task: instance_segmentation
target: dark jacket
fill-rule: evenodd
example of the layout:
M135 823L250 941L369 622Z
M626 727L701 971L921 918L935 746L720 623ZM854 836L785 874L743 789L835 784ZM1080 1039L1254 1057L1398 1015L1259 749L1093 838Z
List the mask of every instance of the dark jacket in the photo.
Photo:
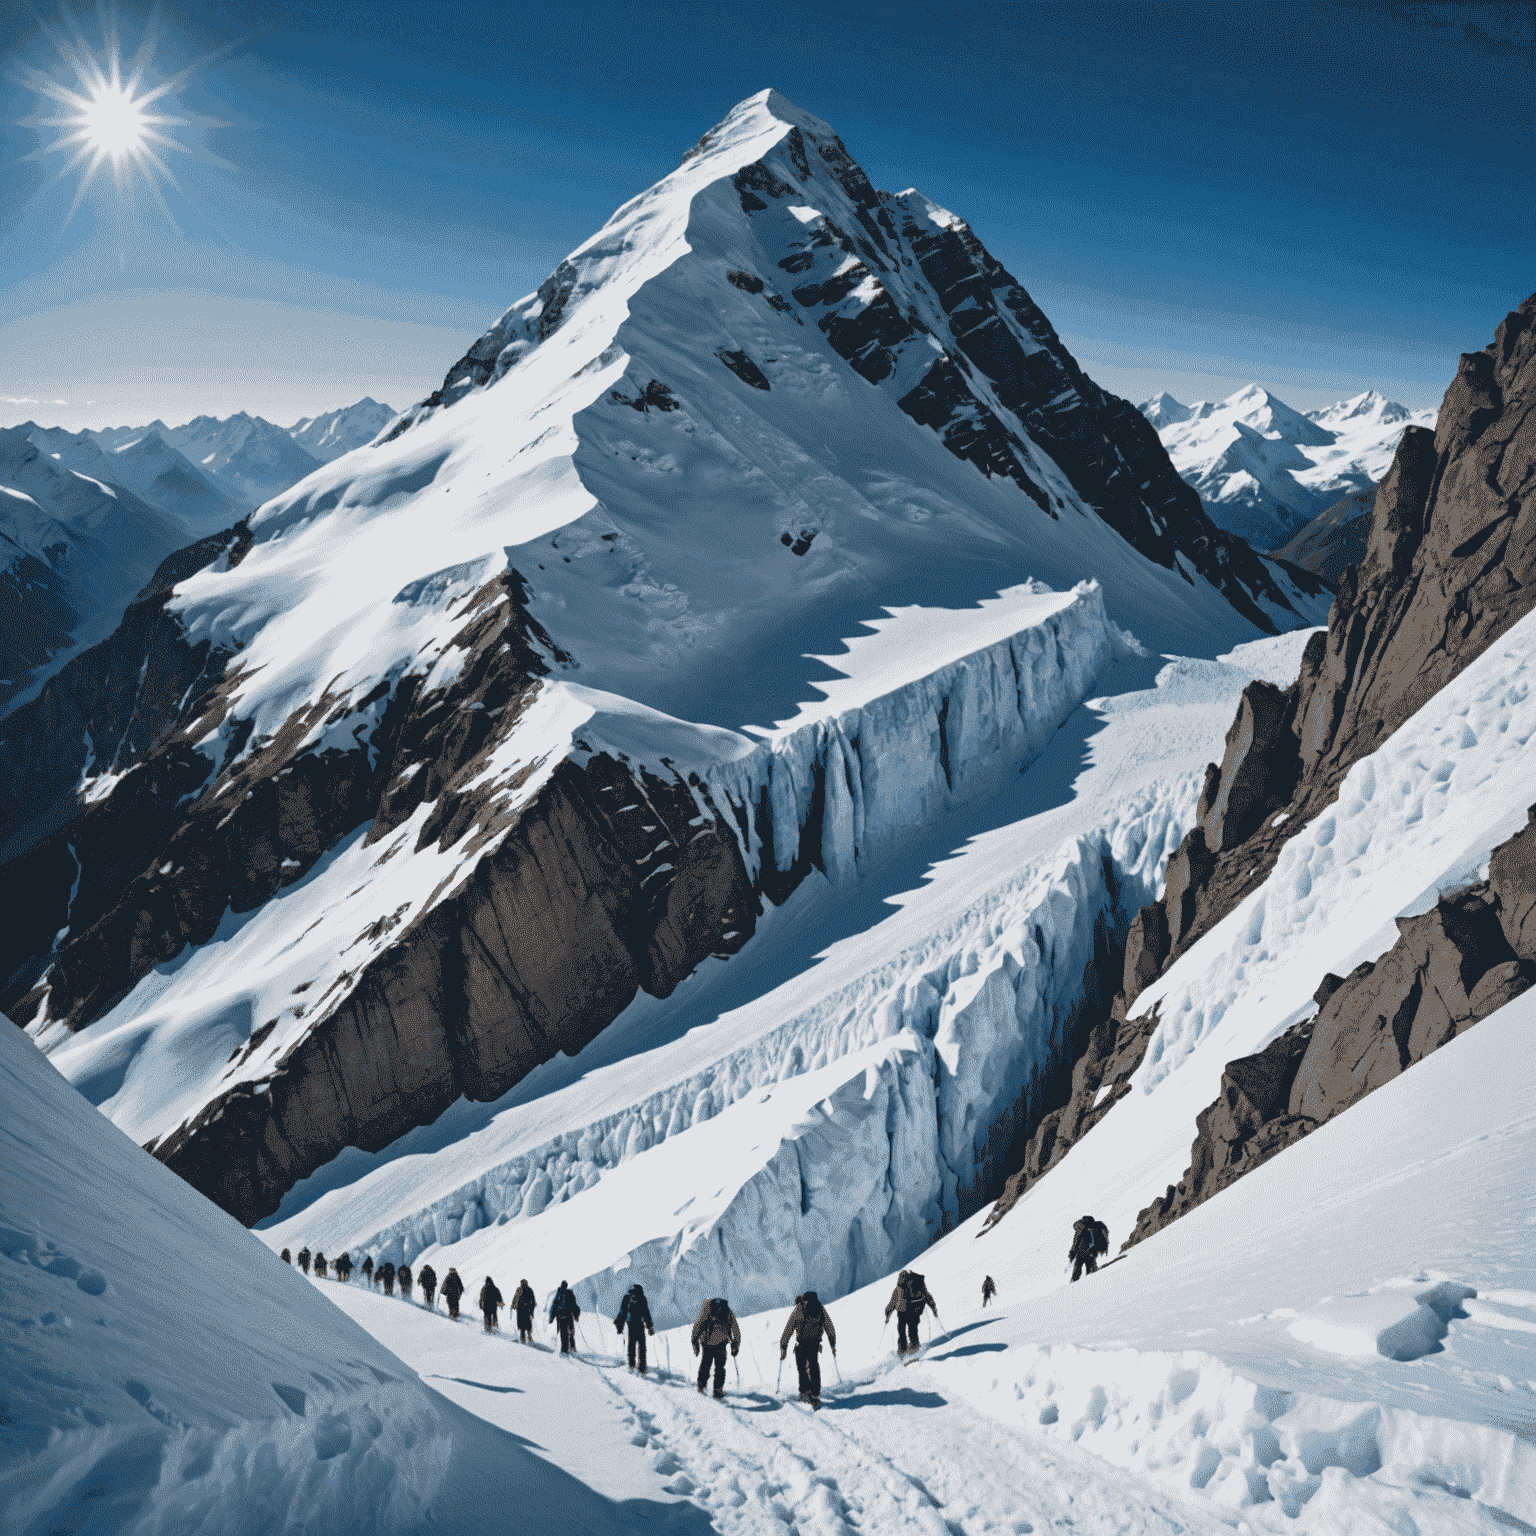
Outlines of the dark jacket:
M462 1295L465 1288L462 1280L458 1275L456 1270L451 1268L442 1285L442 1293L446 1299L453 1301Z
M518 1314L519 1318L531 1317L536 1308L536 1298L531 1288L524 1282L519 1285L513 1296L511 1304Z
M892 1312L921 1313L925 1307L931 1308L937 1318L937 1304L927 1290L924 1277L914 1272L902 1271L898 1277L897 1284L885 1310L887 1320Z
M288 1264L292 1264L291 1252L286 1248L281 1251L281 1257L282 1261Z
M374 1264L371 1255L365 1255L361 1268L363 1274L371 1277L374 1270Z
M627 1325L633 1331L637 1331L643 1326L647 1332L654 1332L652 1321L647 1299L641 1287L636 1285L624 1295L615 1322L616 1327L620 1329Z
M569 1317L573 1323L581 1317L581 1310L571 1290L562 1284L553 1297L549 1313L549 1321L554 1322L563 1317Z
M738 1322L725 1298L714 1298L703 1303L692 1329L691 1339L694 1346L715 1346L729 1342L734 1352L740 1347L741 1336Z
M431 1265L424 1265L417 1275L417 1282L424 1292L430 1293L436 1290L437 1284L437 1276Z
M1074 1238L1068 1255L1072 1259L1107 1253L1109 1245L1107 1224L1086 1214L1074 1223Z
M338 1275L344 1277L349 1276L353 1268L348 1252L344 1252L335 1262L334 1267Z
M489 1312L494 1312L502 1307L504 1303L502 1295L490 1277L486 1277L479 1296L479 1305L482 1311Z
M402 1290L408 1293L412 1285L412 1275L408 1265L401 1265L396 1272L396 1278Z
M819 1350L824 1332L835 1354L837 1346L835 1328L829 1315L814 1291L809 1291L797 1302L781 1334L780 1343L781 1356L785 1353L792 1335L800 1347L811 1351Z

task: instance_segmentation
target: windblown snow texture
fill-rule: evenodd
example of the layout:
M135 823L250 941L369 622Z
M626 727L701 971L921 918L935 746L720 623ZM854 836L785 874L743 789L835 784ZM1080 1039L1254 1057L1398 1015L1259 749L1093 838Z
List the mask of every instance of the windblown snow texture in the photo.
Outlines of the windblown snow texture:
M543 1061L584 1048L641 993L664 999L709 956L733 954L811 871L845 882L942 811L994 791L1040 750L1114 654L1195 641L1212 650L1316 612L1318 601L1210 526L1138 414L1086 380L1027 297L956 218L916 194L877 195L827 126L770 92L742 104L669 177L630 203L476 345L428 402L258 510L238 536L156 595L147 674L185 680L150 745L100 771L94 717L42 696L6 739L47 770L19 789L36 834L8 869L37 899L7 946L5 998L50 1051L78 1034L77 1074L122 1125L226 1207L253 1221L347 1145L377 1150L464 1097L493 1100ZM218 475L269 437L237 417L169 433Z

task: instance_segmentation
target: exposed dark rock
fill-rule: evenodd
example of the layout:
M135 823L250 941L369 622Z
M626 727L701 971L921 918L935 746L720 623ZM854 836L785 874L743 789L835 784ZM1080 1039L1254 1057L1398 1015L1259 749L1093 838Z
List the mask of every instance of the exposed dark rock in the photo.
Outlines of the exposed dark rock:
M1379 961L1363 963L1345 980L1329 974L1317 990L1318 1014L1284 1033L1259 1053L1226 1064L1218 1099L1198 1115L1190 1165L1183 1178L1142 1211L1126 1247L1150 1236L1382 1086L1536 983L1536 947L1517 954L1506 937L1504 895L1517 904L1531 893L1530 827L1495 852L1504 877L1441 899L1429 914L1398 920L1399 940Z
M786 531L780 534L780 542L791 549L792 553L799 556L805 555L808 551L819 530L802 528L795 534Z
M610 392L612 399L621 404L627 405L639 412L646 413L653 407L664 413L681 409L669 386L653 378L644 387L637 395L631 397L616 389Z
M1490 862L1489 885L1498 902L1498 916L1507 942L1517 954L1528 957L1536 954L1536 829L1536 810L1528 813L1528 825L1493 853Z
M1270 683L1256 680L1244 689L1236 718L1227 733L1224 758L1217 775L1215 789L1208 802L1203 795L1198 817L1206 844L1212 853L1236 846L1255 833L1268 815L1288 804L1299 773L1300 761L1289 715L1287 695Z
M743 351L734 351L721 349L716 354L734 374L744 382L753 387L765 391L770 390L771 384L767 377L751 358Z
M1364 559L1369 537L1376 487L1367 490L1351 492L1328 508L1298 532L1288 543L1270 553L1273 559L1310 572L1336 589L1347 567L1359 565Z
M0 574L0 706L25 688L34 671L72 643L72 631L82 616L71 606L69 584L48 564L28 553L14 553L13 560ZM13 544L2 532L0 542Z
M736 269L732 269L727 272L727 280L734 286L749 293L758 294L763 292L765 285L762 279L751 273Z

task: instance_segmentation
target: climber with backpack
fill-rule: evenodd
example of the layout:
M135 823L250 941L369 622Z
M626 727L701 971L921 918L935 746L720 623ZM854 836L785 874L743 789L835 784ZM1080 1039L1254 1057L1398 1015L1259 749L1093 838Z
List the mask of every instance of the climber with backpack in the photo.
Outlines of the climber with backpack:
M552 1300L548 1316L550 1321L556 1325L560 1342L560 1353L564 1355L575 1353L575 1328L581 1314L581 1309L567 1283L562 1279Z
M996 1294L996 1286L991 1276L987 1274L984 1278L982 1286L982 1304L984 1309Z
M724 1397L726 1349L734 1357L739 1351L741 1340L739 1324L725 1298L717 1297L704 1301L692 1329L691 1339L694 1355L702 1355L697 1381L697 1390L703 1394L712 1368L714 1373L713 1397L718 1400Z
M821 1409L821 1379L819 1359L822 1338L824 1333L835 1357L837 1351L836 1332L830 1317L813 1289L796 1298L796 1304L787 1321L780 1338L780 1361L785 1359L790 1338L795 1337L795 1354L799 1385L799 1399L810 1404L815 1412Z
M1068 1256L1073 1264L1071 1280L1076 1282L1084 1272L1091 1274L1096 1273L1099 1256L1109 1251L1109 1234L1107 1224L1086 1213L1074 1223L1074 1238Z
M646 1335L654 1333L648 1302L642 1286L636 1283L624 1296L614 1321L616 1332L622 1334L628 1329L627 1351L629 1369L647 1375L647 1356Z
M887 1323L893 1310L897 1315L898 1329L897 1354L899 1358L909 1353L916 1353L921 1347L918 1332L918 1325L925 1307L931 1308L937 1319L937 1303L927 1290L924 1277L916 1272L904 1270L898 1275L897 1284L885 1310Z

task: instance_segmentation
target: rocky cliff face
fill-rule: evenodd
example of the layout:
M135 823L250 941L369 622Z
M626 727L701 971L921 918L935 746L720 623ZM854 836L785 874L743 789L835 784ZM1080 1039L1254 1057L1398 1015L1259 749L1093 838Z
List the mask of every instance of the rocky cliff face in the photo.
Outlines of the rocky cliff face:
M1429 914L1397 920L1401 938L1379 961L1362 963L1348 978L1326 975L1316 994L1320 1012L1284 1033L1261 1052L1227 1064L1218 1099L1199 1114L1190 1167L1180 1182L1142 1211L1126 1247L1145 1239L1342 1112L1528 989L1536 980L1536 809L1530 808L1528 827L1493 852L1489 879L1440 900Z
M1135 999L1269 876L1286 842L1333 803L1345 774L1536 605L1536 302L1535 295L1506 317L1488 348L1463 356L1434 432L1409 426L1376 497L1365 561L1344 571L1327 630L1308 641L1299 680L1284 692L1260 681L1246 689L1220 765L1209 765L1195 825L1169 861L1163 899L1138 913L1127 936L1121 993L1078 1064L1068 1104L1041 1124L991 1216L994 1222L1125 1094L1158 1025L1155 1013L1132 1018ZM1319 989L1322 1011L1256 1055L1231 1064L1218 1101L1201 1114L1190 1173L1143 1213L1136 1240L1200 1202L1524 989L1531 980L1527 832L1499 853L1501 876L1400 924L1401 938L1389 955Z

